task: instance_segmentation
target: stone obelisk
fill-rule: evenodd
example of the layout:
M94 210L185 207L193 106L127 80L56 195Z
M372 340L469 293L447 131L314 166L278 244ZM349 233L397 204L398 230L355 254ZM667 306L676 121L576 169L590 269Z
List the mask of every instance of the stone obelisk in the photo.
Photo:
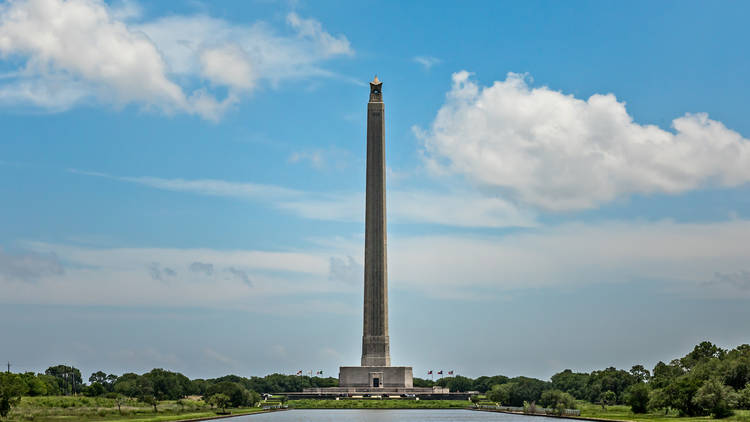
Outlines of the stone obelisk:
M382 98L382 83L376 76L370 84L370 95L367 107L367 156L366 189L365 244L364 273L364 311L361 366L390 366L390 355L388 321L387 237L386 232L386 185L384 104Z
M384 104L382 98L382 84L376 76L370 84L370 94L367 109L367 136L366 203L365 231L364 300L363 329L361 366L340 366L339 371L339 386L336 391L329 389L329 392L352 394L356 392L367 392L412 393L416 391L413 387L413 374L412 367L404 366L391 366L389 333L386 222L386 186Z

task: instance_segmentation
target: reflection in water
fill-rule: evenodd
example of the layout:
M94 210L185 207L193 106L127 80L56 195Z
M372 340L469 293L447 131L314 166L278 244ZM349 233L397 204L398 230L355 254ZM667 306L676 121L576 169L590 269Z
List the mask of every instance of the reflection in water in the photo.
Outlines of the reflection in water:
M400 410L370 409L366 410L354 409L308 410L302 409L263 414L243 416L227 419L228 422L350 422L453 422L483 422L487 421L506 422L549 422L554 418L536 417L455 409L436 410L428 409L408 409Z

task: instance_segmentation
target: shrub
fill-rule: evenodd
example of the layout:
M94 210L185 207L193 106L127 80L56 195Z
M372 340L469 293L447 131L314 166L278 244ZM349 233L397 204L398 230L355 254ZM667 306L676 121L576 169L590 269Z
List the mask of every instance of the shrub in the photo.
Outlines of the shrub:
M628 388L625 393L625 400L626 404L630 405L633 413L640 414L648 412L650 388L646 383L638 383Z
M736 394L732 388L723 384L718 378L712 378L704 383L697 391L692 399L693 403L697 406L701 407L713 417L718 419L730 416L734 413L730 408L736 405L737 399Z

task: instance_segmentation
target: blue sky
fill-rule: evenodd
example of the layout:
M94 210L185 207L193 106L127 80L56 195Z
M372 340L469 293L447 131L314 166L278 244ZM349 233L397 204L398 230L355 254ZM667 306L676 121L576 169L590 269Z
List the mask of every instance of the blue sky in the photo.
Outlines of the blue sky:
M0 3L0 331L5 333L0 359L10 360L16 369L40 371L54 363L72 363L87 373L100 369L117 373L163 367L199 377L321 370L335 376L339 365L357 364L360 352L367 82L376 74L384 83L387 141L391 350L394 364L413 365L416 377L439 368L471 376L490 374L549 376L563 369L588 370L673 359L706 339L727 347L750 342L746 327L750 314L750 124L746 117L749 99L746 3L475 2L469 5L446 2L120 2L32 0Z

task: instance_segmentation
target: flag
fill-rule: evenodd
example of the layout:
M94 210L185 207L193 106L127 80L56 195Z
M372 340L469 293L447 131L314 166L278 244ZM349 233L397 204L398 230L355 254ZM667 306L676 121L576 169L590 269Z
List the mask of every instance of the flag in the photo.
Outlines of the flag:
M434 374L433 373L432 369L431 371L430 369L427 374L430 375Z
M448 371L448 375L453 375L454 373L454 371L452 370L450 371Z
M443 374L443 370L441 370L437 372L438 375L442 375Z

